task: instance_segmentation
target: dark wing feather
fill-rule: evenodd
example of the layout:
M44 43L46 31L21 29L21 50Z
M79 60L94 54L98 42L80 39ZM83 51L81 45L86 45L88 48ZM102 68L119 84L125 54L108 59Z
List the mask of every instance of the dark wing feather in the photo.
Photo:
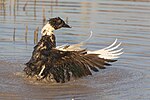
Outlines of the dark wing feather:
M48 55L48 61L44 64L46 67L42 73L43 76L47 78L45 79L52 80L58 82L64 83L62 82L68 81L73 78L74 79L89 75L92 75L91 70L95 71L96 73L98 70L98 68L104 69L105 68L104 65L109 65L106 60L98 57L98 55L94 54L85 54L84 50L82 51L61 51L56 49L52 49Z

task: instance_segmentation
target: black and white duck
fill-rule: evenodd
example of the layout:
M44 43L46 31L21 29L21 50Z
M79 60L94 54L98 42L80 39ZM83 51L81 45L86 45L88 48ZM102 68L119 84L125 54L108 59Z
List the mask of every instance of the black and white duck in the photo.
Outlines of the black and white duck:
M102 49L93 51L89 51L81 47L85 44L82 42L78 44L70 45L68 45L56 46L55 36L53 32L53 31L64 27L65 28L71 28L70 26L63 21L60 17L55 17L57 18L52 18L48 20L47 24L42 28L41 32L42 36L40 40L34 48L31 59L26 63L26 67L24 68L24 72L28 75L26 76L34 77L38 80L45 80L49 82L63 83L72 80L80 78L84 76L92 75L92 71L97 72L101 69L105 69L105 66L109 66L111 62L115 62L120 56L123 52L122 53L122 49L123 48L119 49L118 48L121 44L116 45L117 41L117 38L114 43L107 47Z

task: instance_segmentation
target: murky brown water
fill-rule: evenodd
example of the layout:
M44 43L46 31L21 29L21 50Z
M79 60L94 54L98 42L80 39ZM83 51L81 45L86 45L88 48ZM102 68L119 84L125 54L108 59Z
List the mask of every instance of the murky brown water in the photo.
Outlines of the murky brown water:
M83 0L85 1L78 0L74 1L68 0L25 0L0 0L0 100L50 100L52 99L57 100L59 99L70 100L73 98L76 100L149 100L150 98L150 0L92 0ZM50 17L54 17L59 16L63 18L63 19L68 18L68 22L74 28L70 29L62 29L55 32L57 37L57 44L60 45L66 43L77 43L84 40L89 36L89 32L92 30L94 34L92 38L88 43L88 49L94 49L102 48L108 45L117 38L122 42L122 46L125 53L121 57L118 62L114 63L113 66L109 67L106 69L102 70L98 73L94 73L94 75L83 78L75 81L62 84L50 84L39 82L32 80L28 79L24 76L22 71L25 66L23 64L27 62L29 59L34 46L34 30L38 27L41 29L44 23L45 18L47 19ZM40 39L40 33L39 36Z

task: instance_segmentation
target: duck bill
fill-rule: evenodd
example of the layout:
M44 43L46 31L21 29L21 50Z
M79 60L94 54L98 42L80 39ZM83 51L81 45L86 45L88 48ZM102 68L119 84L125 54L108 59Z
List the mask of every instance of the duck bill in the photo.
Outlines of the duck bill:
M72 28L67 24L65 24L61 27L68 28Z

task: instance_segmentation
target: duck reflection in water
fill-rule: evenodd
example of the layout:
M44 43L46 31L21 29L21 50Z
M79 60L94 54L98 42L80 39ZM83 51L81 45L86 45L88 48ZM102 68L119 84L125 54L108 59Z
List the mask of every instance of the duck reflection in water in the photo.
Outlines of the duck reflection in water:
M101 69L105 69L105 66L109 66L111 62L113 62L117 61L117 57L118 59L122 53L122 49L118 49L118 48L121 44L116 45L117 41L117 38L114 43L107 47L106 48L94 51L89 51L81 47L86 44L82 43L71 45L66 45L58 46L56 47L55 35L54 35L53 31L64 27L65 28L71 28L70 26L63 21L60 17L55 17L57 18L52 18L48 20L47 24L42 28L41 32L42 36L40 40L34 48L31 59L26 63L26 67L24 68L24 72L28 75L26 76L34 77L38 80L45 80L49 82L63 83L72 80L80 78L88 75L92 75L92 71L97 72Z

